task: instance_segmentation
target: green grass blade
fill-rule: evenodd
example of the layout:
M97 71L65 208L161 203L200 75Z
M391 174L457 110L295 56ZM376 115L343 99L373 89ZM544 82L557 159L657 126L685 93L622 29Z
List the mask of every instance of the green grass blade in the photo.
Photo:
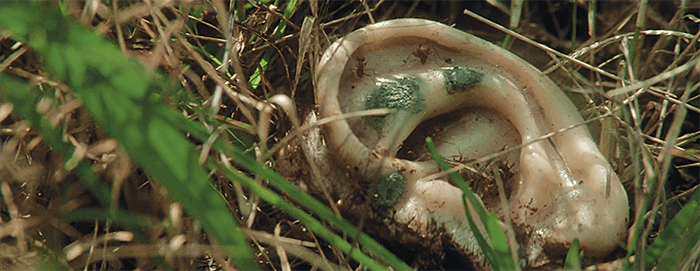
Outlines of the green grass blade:
M143 65L125 58L114 44L98 36L91 30L81 25L72 19L64 18L54 5L41 2L5 1L0 8L0 26L12 32L16 38L26 41L43 59L43 63L51 78L65 82L82 102L84 107L104 131L119 141L133 160L152 176L194 217L201 222L206 230L228 255L239 269L257 269L257 264L247 241L231 213L225 200L210 184L207 174L197 162L197 153L190 143L174 124L172 120L186 121L183 116L165 106L157 94L163 87L154 75L148 77ZM32 14L32 16L19 16L15 14Z
M303 192L287 180L272 169L259 162L251 155L246 153L238 147L219 138L213 144L214 149L225 154L233 160L237 165L262 178L268 181L270 185L307 209L312 213L323 221L336 228L348 236L357 236L357 242L362 248L369 251L383 262L394 268L394 270L411 270L409 266L365 233L361 232L350 223L337 215L329 208L315 198ZM190 134L195 138L204 141L209 137L208 132L203 127L192 122L186 122L186 132ZM238 182L242 180L238 178L230 178L230 180ZM269 202L277 207L278 202ZM249 186L245 183L240 183L244 186ZM266 198L262 194L261 198Z
M460 176L458 172L452 172L448 175L463 192L463 200L465 211L470 227L476 238L482 251L491 265L496 270L517 270L516 264L517 260L513 259L511 253L507 238L498 221L496 215L492 212L485 209L471 189L466 181ZM443 170L449 170L451 168L438 153L435 144L431 138L426 138L426 142L431 155L438 165ZM486 239L478 229L472 216L467 206L467 200L473 206L485 227L490 243Z
M693 196L680 211L659 234L657 237L646 250L644 259L647 267L651 267L655 265L660 270L680 270L680 265L685 257L690 254L692 249L700 243L700 191L696 191Z
M578 238L574 238L572 242L566 257L564 265L564 270L568 270L579 271L581 270L582 251L580 251L580 247Z
M275 60L274 49L269 47L265 52L263 57L258 64L258 66L251 76L249 78L248 85L251 90L255 90L259 86L262 81L262 74L267 70L268 64ZM283 12L283 17L289 19L297 5L297 0L292 0L286 3L286 7ZM280 20L278 27L278 31L275 32L274 36L275 40L279 39L286 29L287 24L284 20ZM279 3L275 3L276 6L279 6Z
M509 10L510 10L509 28L514 30L518 27L522 13L523 4L524 0L515 0L510 2L510 6ZM507 34L502 43L502 48L507 49L512 45L512 39L513 37L509 34Z
M368 235L361 232L350 223L338 216L329 208L315 198L303 192L291 183L270 168L257 161L251 156L244 153L238 148L219 139L213 144L214 148L224 153L233 159L238 165L255 174L269 181L271 186L281 191L287 196L300 204L309 210L316 216L327 223L336 228L348 236L358 236L357 242L361 245L363 249L366 249L385 263L391 266L396 270L411 270L409 266ZM196 138L200 138L207 135L203 127L199 126L191 126L189 132ZM274 205L287 203L269 202ZM232 181L239 181L241 180L233 177ZM241 183L242 185L246 186L249 184Z
M352 244L348 243L346 240L330 231L326 226L311 216L311 215L295 206L276 193L260 185L254 180L246 176L238 171L227 168L220 168L212 162L208 162L209 169L216 170L220 170L230 180L238 183L257 195L264 200L288 214L301 222L310 230L328 242L333 246L343 252L349 255L363 265L371 270L386 270L387 268L378 263L373 259L359 249L355 249Z
M76 23L64 21L60 14L50 14L42 20L24 18L24 23L19 25L32 25L49 23L67 29L69 36L82 39L74 44L70 39L61 41L59 36L44 32L32 38L26 38L28 34L12 29L19 38L25 38L41 54L47 54L47 68L53 71L53 75L65 81L83 101L85 107L105 130L121 142L134 160L153 176L196 218L201 221L210 235L214 237L241 269L256 269L252 255L242 234L222 197L208 182L205 172L196 162L196 154L180 131L192 129L203 132L203 127L186 120L176 112L168 110L154 94L155 80L144 77L145 72L141 66L123 58L112 44L101 39ZM320 202L302 192L276 173L238 150L234 152L239 164L246 165L248 169L266 178L294 199L307 204L309 209L350 236L355 236L359 232L350 223L339 218ZM410 268L366 234L359 234L358 242L385 262L402 271ZM31 42L37 40L41 44L51 44L44 48ZM209 134L199 134L199 138L207 138ZM104 61L111 64L96 67ZM98 59L101 63L95 63L92 59ZM226 149L219 144L220 149Z

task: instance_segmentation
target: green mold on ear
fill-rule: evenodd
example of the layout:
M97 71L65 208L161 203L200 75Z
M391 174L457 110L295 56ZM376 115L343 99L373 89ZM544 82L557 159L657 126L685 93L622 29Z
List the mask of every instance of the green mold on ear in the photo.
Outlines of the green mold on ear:
M443 75L445 79L445 86L448 93L452 94L466 90L468 87L478 83L483 79L484 75L483 73L466 67L467 66L454 66L443 71Z
M405 188L407 181L405 176L397 172L393 172L392 174L380 176L377 182L376 188L376 192L372 199L372 205L376 208L388 208L396 202L398 198L403 192Z
M396 79L378 78L378 87L366 96L365 110L384 108L403 110L413 113L417 113L423 110L423 103L420 91L419 79L411 76L407 76ZM373 125L380 127L384 125L388 116L381 116L379 117L369 117L368 122Z

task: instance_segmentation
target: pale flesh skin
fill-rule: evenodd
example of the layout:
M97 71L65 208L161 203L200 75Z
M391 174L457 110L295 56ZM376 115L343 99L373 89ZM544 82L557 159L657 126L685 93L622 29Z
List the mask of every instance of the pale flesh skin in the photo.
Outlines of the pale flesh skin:
M547 248L567 247L573 238L578 238L586 257L597 258L606 256L624 240L628 217L628 199L622 184L583 125L557 134L549 140L535 141L544 135L581 124L583 120L575 107L553 82L523 60L500 48L468 34L435 22L417 19L401 19L375 24L356 31L334 43L323 56L317 70L315 92L321 118L367 109L367 105L378 88L409 78L415 82L410 102L398 100L399 107L379 124L361 118L334 122L323 127L329 149L347 166L366 178L374 178L379 174L401 172L408 179L405 190L392 207L394 221L406 224L418 233L424 233L435 223L445 229L474 261L483 261L466 219L459 189L441 179L425 179L430 175L440 171L432 160L416 162L395 158L397 152L406 138L422 123L434 117L464 108L479 108L472 113L477 120L481 109L503 119L494 127L482 128L484 136L466 127L450 124L450 142L435 141L444 157L458 153L465 158L475 158L524 143L518 154L502 157L516 168L515 185L508 203L510 214L503 214L503 210L493 210L502 215L509 215L513 224L529 229L526 237L517 241L530 250L524 256L529 267L542 265L557 256L547 254ZM444 71L453 67L463 67L481 76L467 87L449 93ZM492 134L504 134L503 139L493 138Z

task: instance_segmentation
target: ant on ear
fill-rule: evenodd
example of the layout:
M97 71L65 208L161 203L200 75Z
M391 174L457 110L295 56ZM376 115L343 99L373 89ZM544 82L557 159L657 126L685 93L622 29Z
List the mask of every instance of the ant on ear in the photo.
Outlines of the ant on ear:
M404 65L405 64L409 61L411 57L415 57L419 60L422 65L426 63L428 59L428 58L431 54L435 54L438 59L440 59L439 53L438 53L436 48L432 45L424 44L419 44L418 48L411 53L404 61ZM452 60L448 58L443 59L446 63L451 64Z
M356 78L361 78L365 75L370 75L365 72L367 70L372 70L370 69L365 69L367 65L366 61L364 56L358 56L355 58L357 62L355 67L356 68L352 69L354 74L358 77Z

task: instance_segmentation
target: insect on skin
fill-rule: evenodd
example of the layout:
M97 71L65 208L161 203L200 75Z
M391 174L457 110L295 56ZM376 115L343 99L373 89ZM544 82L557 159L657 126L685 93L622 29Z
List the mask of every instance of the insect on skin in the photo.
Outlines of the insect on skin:
M418 47L411 55L418 57L420 60L421 64L425 64L429 55L433 52L432 47L424 44L420 44Z
M356 66L354 70L355 74L358 78L361 78L366 74L364 70L367 64L364 57L363 56L359 56L357 57L356 58L357 62Z
M430 55L433 54L439 59L440 59L440 57L437 51L433 45L423 44L419 44L419 46L410 54L408 58L404 60L404 63L407 63L412 56L418 58L418 59L422 65L426 63ZM443 59L446 63L450 64L452 63L452 59L448 58Z

